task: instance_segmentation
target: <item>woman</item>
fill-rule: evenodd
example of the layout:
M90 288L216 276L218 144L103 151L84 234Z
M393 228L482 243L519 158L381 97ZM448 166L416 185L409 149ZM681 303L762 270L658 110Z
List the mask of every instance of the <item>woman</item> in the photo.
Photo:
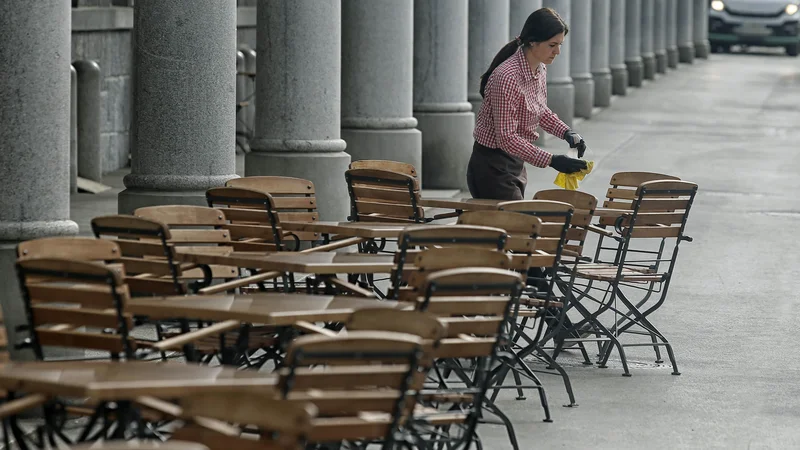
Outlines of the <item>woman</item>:
M480 93L484 100L477 117L473 135L475 142L467 173L467 181L471 195L475 198L506 200L523 200L527 177L524 162L543 168L548 166L564 173L573 173L586 168L586 162L563 155L552 155L533 144L538 138L537 125L547 132L568 142L571 148L577 148L579 158L584 154L585 144L582 138L562 121L547 106L546 65L551 64L560 53L560 47L568 32L568 27L553 9L543 8L534 12L527 18L520 36L505 45L498 53L481 79Z

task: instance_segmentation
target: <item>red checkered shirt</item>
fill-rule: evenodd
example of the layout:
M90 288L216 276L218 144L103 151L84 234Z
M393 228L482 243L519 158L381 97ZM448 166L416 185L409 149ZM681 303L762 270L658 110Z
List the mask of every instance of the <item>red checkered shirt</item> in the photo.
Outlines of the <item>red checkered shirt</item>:
M534 145L539 136L536 130L538 124L547 132L562 139L565 131L570 128L554 113L547 106L546 66L540 63L538 72L534 73L527 61L521 46L516 52L493 71L485 87L485 97L477 116L475 129L473 135L476 141L485 147L502 149L514 156L537 167L548 167L551 161L551 154Z

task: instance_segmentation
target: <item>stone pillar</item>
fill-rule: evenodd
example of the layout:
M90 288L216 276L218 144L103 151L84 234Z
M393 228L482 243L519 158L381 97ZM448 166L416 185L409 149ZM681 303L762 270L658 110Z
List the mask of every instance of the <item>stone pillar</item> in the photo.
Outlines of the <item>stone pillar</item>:
M347 144L347 151L353 160L380 159L399 161L414 165L420 174L422 170L422 134L416 129L417 121L413 116L413 0L342 0L342 15L345 26L342 31L342 124L341 136Z
M591 70L594 82L594 105L598 107L606 107L610 106L612 91L612 77L609 65L609 58L610 54L609 47L610 25L610 0L594 0L592 4L591 43Z
M625 62L626 48L626 28L625 24L626 10L626 0L610 0L609 54L609 66L611 70L612 80L612 95L626 95L628 83L628 70Z
M543 4L542 0L510 0L510 21L509 40L513 39L521 33L525 22L530 14L539 9L542 8Z
M641 4L642 0L626 0L625 41L625 62L627 67L629 80L629 85L635 87L641 87L644 73L644 66L641 51Z
M694 4L695 0L677 0L678 4L677 9L677 39L679 62L693 64L695 54L693 34L693 28Z
M246 44L241 44L238 51L242 53L244 57L244 71L250 75L245 77L244 95L248 102L247 106L244 107L244 113L245 127L248 131L248 137L252 138L254 134L256 106L255 83L256 78L251 75L257 72L257 63L256 52Z
M260 0L257 9L257 59L255 136L251 143L251 152L245 156L245 176L282 175L308 179L315 184L320 214L323 220L345 220L349 211L349 201L344 174L350 162L350 156L344 152L347 144L341 138L341 0L300 0L282 1ZM397 56L388 54L374 64L388 64L388 60ZM381 43L393 39L392 35L386 35Z
M644 71L644 78L650 80L655 79L656 65L654 49L654 0L641 0L641 53Z
M595 97L595 87L591 69L591 60L590 51L592 47L592 17L593 11L592 0L572 0L571 7L571 17L569 37L570 41L570 75L573 81L575 92L575 116L585 118L591 118Z
M575 88L570 73L572 31L570 31L570 35L565 39L561 49L561 53L547 69L548 103L549 108L559 116L564 123L572 127L575 108ZM554 8L567 24L571 26L571 0L545 0L542 6ZM574 30L572 25L569 30Z
M468 0L414 0L414 113L418 121L418 129L422 132L423 184L431 188L466 189L466 170L474 141L472 135L475 119L471 104L467 101L468 43Z
M71 14L70 3L62 0L42 0L32 3L28 0L2 0L0 4L0 129L0 246L0 302L8 334L10 354L13 360L32 358L31 352L15 350L13 345L28 334L17 335L15 327L27 323L15 268L17 242L48 236L78 234L78 225L70 219L70 92Z
M667 20L666 29L666 39L667 43L666 47L667 53L667 65L671 68L677 68L679 62L677 40L677 14L678 0L665 0L666 6L666 16Z
M508 0L469 0L469 24L468 29L469 37L468 60L468 100L472 105L472 112L477 115L482 104L482 98L479 92L481 76L488 68L491 62L499 50L508 43L510 8Z
M708 37L708 27L709 19L708 15L709 3L707 0L694 0L693 4L694 8L693 17L693 34L696 58L708 59L710 52L710 43Z
M666 6L668 0L655 0L654 5L654 50L656 61L656 72L662 74L666 73L667 67L667 11Z
M119 213L130 213L138 207L167 204L184 204L205 205L205 191L209 188L223 185L228 179L235 178L236 62L233 56L236 48L236 2L209 0L136 0L134 8L133 45L134 49L133 100L131 134L131 173L124 178L126 189L119 194Z

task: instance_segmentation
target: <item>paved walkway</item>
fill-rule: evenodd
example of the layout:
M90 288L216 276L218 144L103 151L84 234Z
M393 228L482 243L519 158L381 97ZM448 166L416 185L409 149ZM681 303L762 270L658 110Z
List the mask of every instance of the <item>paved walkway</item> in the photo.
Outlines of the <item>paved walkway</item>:
M501 396L500 403L515 422L522 449L545 448L800 448L800 360L795 342L800 313L796 284L800 276L800 247L796 231L800 225L800 201L797 197L800 139L800 60L777 55L713 55L713 62L700 61L634 91L577 128L589 144L598 169L580 187L602 199L612 172L630 170L671 173L698 183L701 188L687 228L695 242L683 244L668 302L651 318L673 342L682 376L672 376L669 369L654 364L650 349L630 349L633 377L624 378L613 360L609 369L575 366L569 368L580 407L563 409L567 397L558 378L543 375L555 422L543 424L541 410L533 392L525 402L515 401L510 391ZM73 196L73 216L85 234L91 216L117 211L115 190L93 198L85 194ZM510 449L502 427L481 427L486 450ZM529 168L529 197L538 189L551 188L555 171ZM119 189L119 173L107 178ZM566 145L555 141L550 148L560 152Z

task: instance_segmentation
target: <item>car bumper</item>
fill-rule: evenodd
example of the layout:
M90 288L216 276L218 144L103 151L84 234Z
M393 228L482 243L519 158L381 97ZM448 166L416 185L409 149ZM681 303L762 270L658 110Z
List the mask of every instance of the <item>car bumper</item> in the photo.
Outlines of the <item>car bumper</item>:
M709 41L713 44L738 44L772 46L782 46L800 43L800 20L797 14L790 16L783 14L776 17L754 17L743 15L733 15L725 11L719 12L711 10L709 14Z

